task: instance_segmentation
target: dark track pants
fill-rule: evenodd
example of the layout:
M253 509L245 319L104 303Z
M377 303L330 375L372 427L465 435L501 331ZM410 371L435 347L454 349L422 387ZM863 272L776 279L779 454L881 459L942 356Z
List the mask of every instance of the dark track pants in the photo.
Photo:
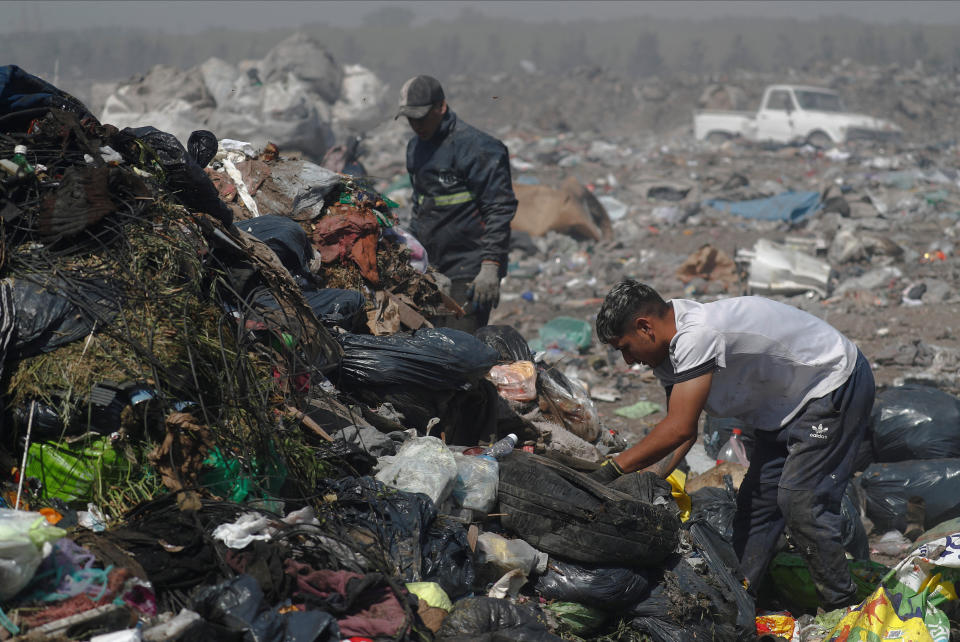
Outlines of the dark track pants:
M874 379L869 364L859 351L856 365L847 382L826 396L810 401L791 422L776 431L756 430L755 445L748 471L739 490L734 528L734 547L741 564L740 570L754 588L761 580L776 551L777 542L786 524L805 558L824 608L844 606L851 602L856 590L847 565L841 536L841 500L852 473L854 460L867 431L875 395Z

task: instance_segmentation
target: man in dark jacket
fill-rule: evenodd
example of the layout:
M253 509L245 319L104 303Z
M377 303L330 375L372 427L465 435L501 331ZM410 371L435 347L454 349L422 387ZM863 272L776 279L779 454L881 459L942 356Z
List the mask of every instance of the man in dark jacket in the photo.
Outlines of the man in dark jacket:
M435 78L419 74L402 86L397 117L405 116L416 135L407 143L406 162L413 189L413 213L412 232L426 249L430 263L451 280L451 296L464 306L468 313L464 319L450 321L447 325L471 332L487 324L491 310L498 304L500 280L506 273L511 221L516 211L517 201L512 188L508 151L501 142L458 119L455 113L448 108L442 87Z

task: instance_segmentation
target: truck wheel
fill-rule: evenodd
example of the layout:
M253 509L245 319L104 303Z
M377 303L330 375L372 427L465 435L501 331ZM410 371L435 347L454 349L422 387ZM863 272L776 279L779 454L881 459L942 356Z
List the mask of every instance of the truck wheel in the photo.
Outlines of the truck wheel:
M732 138L730 134L723 132L718 131L714 131L707 134L706 140L709 144L718 146L721 145Z
M833 141L828 135L820 131L818 131L808 135L807 143L819 149L826 149L833 146Z

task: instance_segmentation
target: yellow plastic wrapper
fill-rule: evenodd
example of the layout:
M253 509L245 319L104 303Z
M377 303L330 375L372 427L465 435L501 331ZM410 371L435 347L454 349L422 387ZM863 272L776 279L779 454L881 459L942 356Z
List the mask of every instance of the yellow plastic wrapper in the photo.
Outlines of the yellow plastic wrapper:
M448 611L452 610L452 602L440 585L434 582L412 582L406 584L407 590L425 602L431 607L439 608Z
M672 495L676 502L680 510L680 515L681 521L687 521L691 513L691 500L689 496L685 491L686 474L679 470L675 470L667 477L667 481L671 484L672 489Z

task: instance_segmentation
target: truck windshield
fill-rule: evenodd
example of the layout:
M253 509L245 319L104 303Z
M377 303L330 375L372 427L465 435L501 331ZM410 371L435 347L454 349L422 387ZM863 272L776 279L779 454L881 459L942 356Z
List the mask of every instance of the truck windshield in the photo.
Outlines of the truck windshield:
M843 111L843 105L838 94L801 90L795 90L796 97L802 109L811 110L837 112Z

